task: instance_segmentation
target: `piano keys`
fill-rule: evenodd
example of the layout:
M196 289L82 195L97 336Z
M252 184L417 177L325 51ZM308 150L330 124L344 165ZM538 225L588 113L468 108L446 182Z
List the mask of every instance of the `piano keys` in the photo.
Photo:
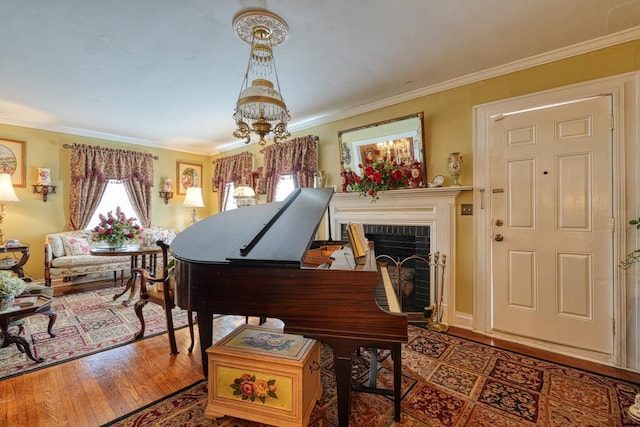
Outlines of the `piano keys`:
M279 318L284 324L284 332L301 335L327 343L333 349L336 374L339 426L348 426L350 410L352 357L359 347L388 348L394 353L394 391L395 419L400 421L401 344L408 341L406 315L382 310L376 301L375 292L379 279L374 252L370 251L363 265L356 265L353 259L349 260L348 252L341 249L332 253L333 263L322 268L305 266L304 262L309 250L336 243L313 241L333 193L331 188L297 189L285 201L247 207L210 216L188 228L174 239L170 249L176 260L177 302L180 308L197 311L204 376L208 371L206 350L212 343L213 315L220 314Z

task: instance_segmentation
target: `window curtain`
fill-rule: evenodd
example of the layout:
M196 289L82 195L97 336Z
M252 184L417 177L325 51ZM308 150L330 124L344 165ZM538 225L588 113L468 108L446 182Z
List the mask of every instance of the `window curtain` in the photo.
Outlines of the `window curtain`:
M213 186L218 192L218 205L221 209L224 196L225 184L229 182L233 182L235 187L242 183L252 185L253 154L249 152L244 152L236 155L229 156L219 159L214 162L215 168L213 179Z
M116 180L122 182L136 214L141 220L143 227L151 227L151 199L154 176L152 155L139 152L78 144L73 144L70 164L71 172L70 230L78 230L86 228L99 204L109 180Z
M275 197L278 182L282 174L292 174L295 189L313 187L314 175L316 174L318 165L318 137L309 135L297 138L281 143L269 145L264 149L263 172L263 179L265 186L267 198L267 202L272 202Z

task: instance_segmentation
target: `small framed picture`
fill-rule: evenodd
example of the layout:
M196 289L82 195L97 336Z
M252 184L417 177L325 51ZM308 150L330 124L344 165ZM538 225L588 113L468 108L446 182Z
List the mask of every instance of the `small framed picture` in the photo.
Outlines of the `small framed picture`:
M265 191L262 178L263 167L260 167L256 170L252 171L252 187L254 190L256 194L263 194L266 192Z
M186 194L186 189L190 187L202 187L202 165L193 164L181 162L177 162L177 178L176 182L177 190L177 194L182 195Z
M0 173L7 173L11 175L14 187L26 187L26 170L25 147L26 143L23 141L4 139L0 139Z

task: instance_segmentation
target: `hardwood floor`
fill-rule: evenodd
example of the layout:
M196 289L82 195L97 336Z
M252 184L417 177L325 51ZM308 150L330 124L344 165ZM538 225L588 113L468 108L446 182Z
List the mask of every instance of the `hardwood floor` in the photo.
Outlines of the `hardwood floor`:
M57 365L0 382L0 426L98 426L181 389L203 378L198 341L192 355L186 351L190 341L187 327L175 332L180 353L174 356L170 355L167 337L163 335L150 338L97 354ZM613 368L491 339L457 328L450 328L450 334L466 338L518 352L640 384L640 374ZM244 316L224 316L216 320L214 342L244 323ZM268 319L267 326L279 329L282 325L279 320ZM258 323L258 318L251 318L249 323ZM56 289L56 294L63 293L64 289Z
M203 378L198 341L192 354L186 351L190 343L188 327L176 330L176 338L180 354L170 355L167 337L163 334L110 350L46 368L0 382L0 426L98 426L192 384ZM243 316L226 316L215 320L216 340L245 322ZM281 322L269 319L269 327L281 327ZM257 323L258 319L251 318L249 323Z

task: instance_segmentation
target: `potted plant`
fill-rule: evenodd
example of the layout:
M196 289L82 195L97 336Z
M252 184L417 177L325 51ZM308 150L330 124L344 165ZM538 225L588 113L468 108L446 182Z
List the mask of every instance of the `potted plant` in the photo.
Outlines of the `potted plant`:
M26 290L26 283L20 278L8 271L0 271L0 311L5 310L13 305L14 297L21 294Z
M640 261L640 249L635 249L635 250L627 254L624 260L620 264L621 267L625 269L629 268L633 264ZM636 227L636 229L640 230L640 217L629 221L629 224Z

